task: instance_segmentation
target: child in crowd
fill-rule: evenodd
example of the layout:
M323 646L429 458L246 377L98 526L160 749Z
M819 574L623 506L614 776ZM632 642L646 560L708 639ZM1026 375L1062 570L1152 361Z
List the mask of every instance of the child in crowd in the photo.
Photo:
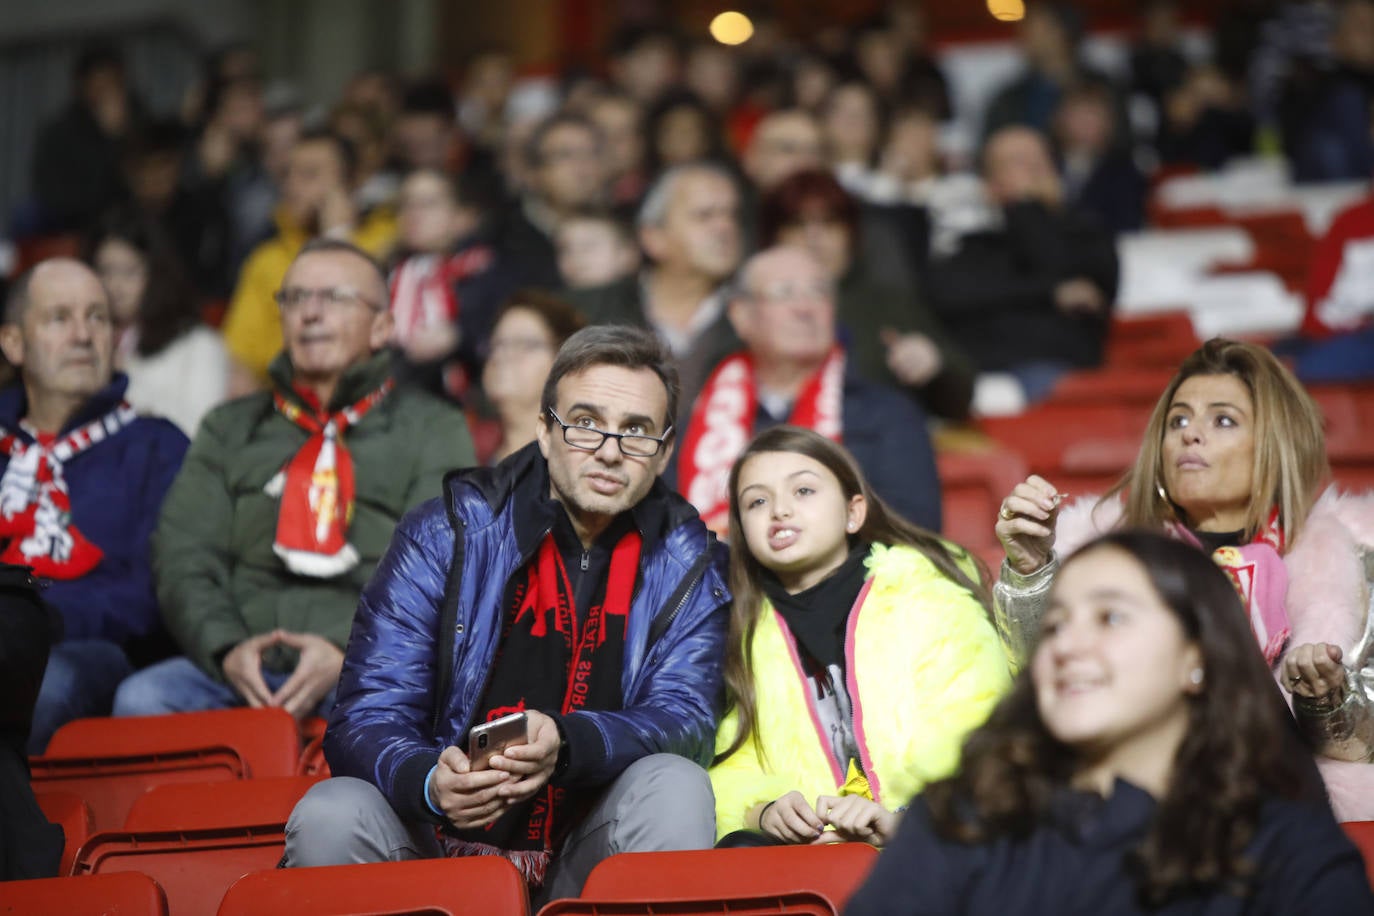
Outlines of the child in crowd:
M484 208L474 189L442 171L417 168L401 184L398 220L401 254L390 276L390 292L395 331L394 341L404 355L409 377L431 390L461 401L480 369L479 360L489 336L496 309L514 287L499 264L497 250L484 239Z
M562 221L555 234L559 271L566 286L574 290L608 285L634 273L640 265L640 251L627 226L609 214L589 210Z
M1060 569L1029 669L983 727L968 739L957 776L932 785L917 799L876 866L845 912L851 914L1230 913L1265 914L1372 913L1374 904L1359 853L1341 831L1323 800L1229 579L1201 550L1159 534L1137 531L1112 534L1083 548Z
M746 449L730 473L731 588L735 598L726 661L729 710L717 734L717 759L711 771L722 846L855 840L884 844L897 823L896 811L924 784L952 773L965 734L982 722L1009 684L1008 663L988 614L988 593L975 558L893 514L870 490L852 459L838 444L810 430L781 425L761 433Z

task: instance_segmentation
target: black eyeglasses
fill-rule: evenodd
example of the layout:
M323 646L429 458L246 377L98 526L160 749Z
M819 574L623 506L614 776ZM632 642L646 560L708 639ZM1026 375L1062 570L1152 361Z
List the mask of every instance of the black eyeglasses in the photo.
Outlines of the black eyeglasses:
M608 438L616 439L621 453L628 457L638 457L645 458L657 455L672 430L670 425L662 437L609 432L593 427L575 426L565 423L551 407L547 412L562 429L564 441L572 447L588 451L597 451Z

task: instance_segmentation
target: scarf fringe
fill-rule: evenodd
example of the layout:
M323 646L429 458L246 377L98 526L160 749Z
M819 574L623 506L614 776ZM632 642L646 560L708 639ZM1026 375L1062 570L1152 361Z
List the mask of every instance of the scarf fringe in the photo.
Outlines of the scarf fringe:
M552 856L548 850L507 850L489 844L467 841L441 834L440 840L447 857L452 858L475 856L500 856L511 862L520 872L530 886L542 886L546 878L548 869Z
M355 546L346 543L341 550L332 555L325 555L313 552L292 549L283 547L279 544L274 544L272 549L290 571L298 575L324 579L339 576L353 569L361 561Z

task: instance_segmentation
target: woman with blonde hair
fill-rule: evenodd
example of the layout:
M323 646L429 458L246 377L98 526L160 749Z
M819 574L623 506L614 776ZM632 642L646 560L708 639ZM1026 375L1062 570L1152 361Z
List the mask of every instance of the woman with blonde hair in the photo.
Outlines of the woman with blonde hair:
M716 761L710 772L717 803L717 830L727 844L860 840L882 845L896 827L897 811L923 784L951 773L965 734L980 723L1010 683L1007 660L992 623L983 572L970 554L893 514L872 492L844 448L811 430L780 425L757 436L734 465L729 477L732 611L725 670L728 711L718 731Z
M1264 347L1218 338L1207 342L1185 360L1153 410L1137 460L1120 483L1101 499L1081 498L1060 509L1061 495L1050 481L1034 476L1016 486L1003 502L995 528L1007 554L996 591L999 626L1012 653L1024 659L1058 565L1057 559L1100 532L1122 527L1158 529L1206 551L1228 573L1244 605L1255 639L1293 697L1296 717L1325 759L1318 761L1338 816L1345 820L1374 819L1374 767L1336 762L1374 760L1374 675L1364 673L1372 652L1366 558L1374 548L1374 497L1321 490L1328 473L1320 411L1299 383Z

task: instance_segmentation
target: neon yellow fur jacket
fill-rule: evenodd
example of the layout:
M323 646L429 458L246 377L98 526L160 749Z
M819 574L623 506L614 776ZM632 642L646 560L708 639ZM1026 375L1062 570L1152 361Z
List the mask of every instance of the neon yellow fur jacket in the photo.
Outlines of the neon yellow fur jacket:
M1007 658L985 610L967 590L947 578L917 550L906 546L874 545L865 562L869 575L847 623L845 641L846 682L853 704L854 732L873 799L891 811L903 805L928 782L945 777L956 769L964 736L982 723L1011 683ZM839 794L847 774L835 762L821 732L793 637L766 598L751 648L758 716L756 727L763 757L752 739L709 771L716 799L717 837L745 827L745 816L753 807L798 789L812 805L820 794ZM739 728L734 710L724 718L717 733L717 754L729 746ZM976 577L969 563L964 571Z

